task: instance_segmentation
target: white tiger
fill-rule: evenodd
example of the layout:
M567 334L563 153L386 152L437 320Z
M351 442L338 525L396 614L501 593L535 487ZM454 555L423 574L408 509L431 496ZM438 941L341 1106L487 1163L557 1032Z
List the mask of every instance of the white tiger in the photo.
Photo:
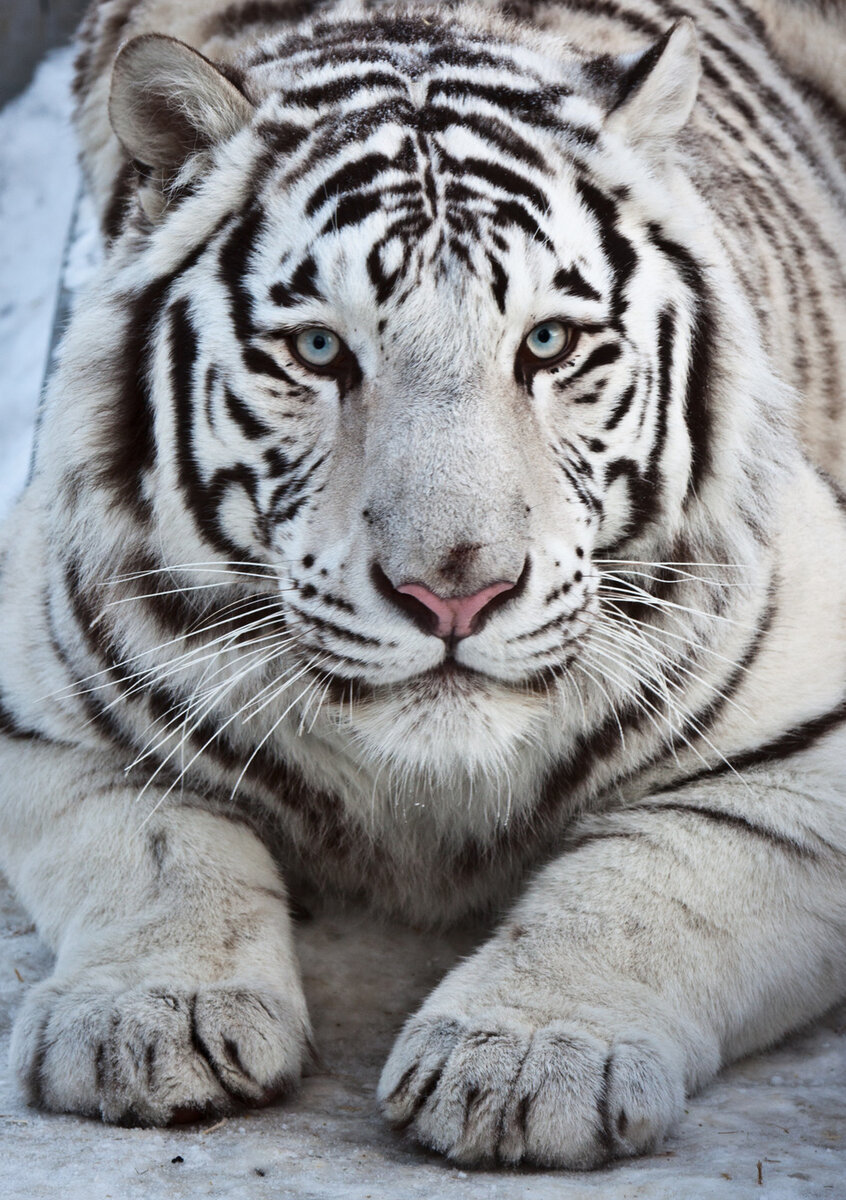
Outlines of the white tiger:
M285 896L352 896L421 922L510 907L495 936L445 978L397 1039L378 1091L387 1118L456 1161L583 1167L653 1148L718 1067L818 1014L845 992L846 523L838 494L819 469L844 477L846 171L839 132L843 21L830 11L771 0L590 0L481 6L100 0L82 28L76 99L85 168L102 213L108 255L69 328L38 439L35 474L3 532L0 592L1 865L57 955L54 975L30 992L14 1025L12 1063L32 1104L154 1125L270 1098L296 1083L309 1035Z

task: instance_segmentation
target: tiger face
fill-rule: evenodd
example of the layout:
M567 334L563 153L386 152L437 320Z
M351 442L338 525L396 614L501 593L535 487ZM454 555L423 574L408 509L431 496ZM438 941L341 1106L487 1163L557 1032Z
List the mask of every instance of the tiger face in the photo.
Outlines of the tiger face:
M615 687L590 649L601 632L598 593L603 559L650 557L672 540L711 466L701 375L708 362L710 313L702 271L673 236L681 218L669 196L663 153L693 105L699 68L692 29L683 23L649 51L615 63L581 62L516 45L485 64L488 47L429 19L416 22L393 57L370 64L356 24L326 23L338 64L327 70L325 48L305 44L257 51L236 86L200 56L168 38L139 37L118 56L112 99L112 123L146 179L134 238L147 258L178 245L180 257L156 326L157 517L171 560L179 562L191 538L231 563L261 563L275 572L295 663L321 677L367 752L429 769L489 756L579 724L568 680L608 695ZM173 145L173 116L199 127L213 107L215 130L194 131L191 156Z

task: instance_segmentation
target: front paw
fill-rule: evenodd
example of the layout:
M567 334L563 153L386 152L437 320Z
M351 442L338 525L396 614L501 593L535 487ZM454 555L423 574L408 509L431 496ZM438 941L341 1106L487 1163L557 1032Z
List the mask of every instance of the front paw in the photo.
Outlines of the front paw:
M554 1021L536 1028L518 1012L497 1009L468 1018L422 1013L408 1023L397 1041L382 1074L378 1094L387 1118L397 1127L409 1129L418 1141L465 1165L490 1163L588 1169L615 1157L650 1151L663 1137L681 1113L684 1096L682 1057L672 1043L633 1028L603 1035L574 1020Z
M48 1110L96 1115L114 1123L160 1125L228 1112L237 1104L263 1104L291 1088L298 1080L308 1033L307 1020L299 994L289 997L266 985L216 984L188 989L144 986L115 992L84 983L47 980L28 996L14 1028L10 1058L28 1102Z

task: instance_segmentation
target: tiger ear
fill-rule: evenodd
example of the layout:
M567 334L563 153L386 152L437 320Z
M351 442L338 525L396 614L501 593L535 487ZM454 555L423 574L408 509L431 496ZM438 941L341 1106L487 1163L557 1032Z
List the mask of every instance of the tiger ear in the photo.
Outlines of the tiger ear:
M181 41L160 34L144 34L131 39L120 50L113 66L109 104L109 117L115 133L130 158L145 168L148 181L162 188L174 178L189 157L234 134L249 122L254 110L249 100L211 61Z
M679 132L689 118L696 98L701 71L700 57L695 26L690 18L683 18L653 45L636 55L623 60L624 71L618 83L616 99L605 118L605 127L635 144L667 140Z

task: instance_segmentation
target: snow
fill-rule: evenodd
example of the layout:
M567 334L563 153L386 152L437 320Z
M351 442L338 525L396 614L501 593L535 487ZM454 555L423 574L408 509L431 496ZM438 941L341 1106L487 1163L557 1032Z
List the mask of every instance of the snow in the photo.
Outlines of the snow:
M429 936L350 913L325 917L298 925L298 944L320 1055L298 1094L280 1106L204 1126L169 1130L114 1129L79 1118L39 1114L25 1107L8 1072L0 1065L0 1200L109 1200L216 1197L408 1200L412 1198L564 1200L842 1200L846 1195L846 1004L777 1048L733 1066L689 1105L683 1122L660 1153L587 1175L543 1172L497 1173L456 1170L385 1129L375 1110L374 1091L381 1063L400 1024L452 962L473 944L472 930ZM48 349L67 230L79 183L68 117L69 52L63 51L45 61L29 91L0 112L0 513L6 509L26 478L31 435ZM0 883L0 1064L4 1061L11 1022L27 988L50 972L50 955L39 942L25 914ZM65 281L81 282L94 256L90 215L83 206Z
M68 86L70 67L70 52L64 50L45 61L30 89L0 112L0 334L2 386L0 393L0 513L4 512L23 485L28 467L33 418L43 377L56 298L56 290L67 229L77 187L78 172L74 140L69 120Z

